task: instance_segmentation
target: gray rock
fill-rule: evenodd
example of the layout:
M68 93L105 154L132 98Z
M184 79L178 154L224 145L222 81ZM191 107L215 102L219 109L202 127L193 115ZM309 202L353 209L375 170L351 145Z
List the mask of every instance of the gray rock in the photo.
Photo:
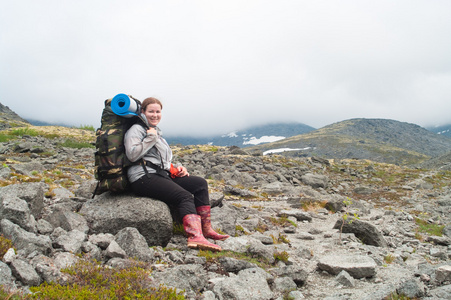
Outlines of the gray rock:
M40 219L43 212L44 206L44 192L47 184L41 183L14 184L3 187L0 187L0 199L4 199L6 197L17 197L24 200L29 204L30 212L36 219Z
M52 190L54 197L60 199L71 198L75 196L71 191L66 188L62 187L58 187Z
M222 257L218 260L226 272L230 272L237 273L242 270L250 268L254 268L257 267L256 265L247 261L235 259L236 258L226 257Z
M217 207L222 207L224 198L224 193L214 192L209 194L210 202L211 209L212 208L219 206Z
M284 293L296 290L297 286L293 279L289 277L279 277L277 278L276 278L271 286L273 292Z
M15 281L14 283L14 278L12 274L12 272L9 266L1 261L0 262L0 286L2 286L5 288L13 289L16 288Z
M203 267L204 266L194 264L192 265L178 265L173 268L169 269L159 272L153 272L153 276L156 281L160 283L165 284L166 286L184 290L190 295L194 296L197 292L205 288L207 283L207 276L206 272Z
M41 278L32 266L27 262L21 259L16 259L11 262L10 267L13 275L24 284L30 286L37 286L41 284L42 280Z
M54 228L49 222L44 219L40 219L36 222L37 224L37 229L38 233L45 235L49 234L53 232Z
M259 257L264 259L269 263L271 264L275 262L274 253L274 249L271 247L266 246L261 242L259 240L253 239L249 241L249 244L246 253L250 253L249 254L254 257Z
M367 256L355 255L329 255L321 258L317 264L318 268L331 274L335 275L339 274L343 270L350 274L353 277L358 279L360 278L373 277L376 273L376 269L377 265L375 261L371 258Z
M301 176L301 178L300 178L303 183L310 186L314 188L327 188L329 180L327 176L323 175L308 173L306 174Z
M380 247L388 247L387 243L382 234L375 226L367 222L359 220L353 220L352 222L344 221L344 224L342 228L343 220L339 219L336 223L333 228L336 229L342 229L342 233L352 233L358 238L365 244Z
M403 281L397 289L397 293L401 295L405 295L407 297L411 299L414 298L421 298L424 296L425 292L425 288L423 283L416 280L416 279L415 280L414 278Z
M276 181L268 184L263 185L261 189L262 189L262 192L269 193L267 194L273 195L277 194L286 193L292 190L292 186L289 184Z
M278 214L279 217L283 216L292 217L296 218L296 220L301 221L307 221L311 222L312 220L312 218L310 214L306 212L299 209L295 209L291 210L281 210Z
M65 283L68 279L68 275L61 272L59 268L54 263L53 259L43 255L38 255L31 260L31 264L35 269L42 279L46 282L51 283L51 282L58 283Z
M33 176L33 174L32 173L36 171L40 173L41 173L46 170L45 169L45 167L39 162L33 161L31 162L19 164L15 164L13 168L14 168L17 173L28 176Z
M127 254L119 245L114 239L108 246L106 250L105 251L105 256L108 258L126 258Z
M81 249L83 242L87 240L87 235L83 232L76 230L72 230L58 237L54 243L54 247L57 248L62 248L64 251L74 253L81 253Z
M82 181L79 187L75 190L74 195L77 197L82 197L87 199L91 199L93 193L97 184L97 181L95 180L85 180L87 181Z
M431 235L426 237L426 241L429 242L439 245L441 245L446 246L451 245L451 238L450 238L446 236L435 236Z
M87 220L81 215L72 211L62 208L57 208L45 219L54 227L60 227L67 231L76 230L84 233L88 233L89 231Z
M304 294L303 296L302 292L298 291L290 291L292 292L288 293L288 299L292 300L296 300L305 299Z
M129 227L134 227L144 236L148 244L152 246L166 246L172 236L172 217L168 206L162 202L148 198L128 195L117 195L107 192L94 198L83 204L80 213L87 219L90 229L90 234L106 233L110 233L114 235L124 228Z
M288 266L284 266L280 268L275 269L271 271L275 276L284 277L290 277L296 284L299 287L303 286L306 282L308 278L308 272L304 269L299 266L295 265L290 265Z
M130 227L126 227L118 232L115 237L115 241L125 252L130 258L136 258L143 261L152 261L154 257L154 252L149 247L145 239L139 232L136 228Z
M34 220L30 220L32 216L28 207L28 203L24 200L17 197L11 196L3 197L3 201L0 202L0 215L4 218L9 220L18 225L24 229L30 232L36 232L36 224Z
M74 265L80 260L79 257L71 253L67 252L60 252L54 255L54 264L58 269L62 269L70 267Z
M94 243L92 244L96 245L102 249L106 249L114 239L114 235L107 233L102 233L98 234L94 234L89 236L89 242Z
M212 290L220 300L230 299L243 300L264 300L271 299L274 295L269 286L267 281L271 278L263 269L257 268L250 269L246 269L239 272L237 276L233 277L229 277L217 282Z
M341 285L347 287L355 287L355 281L354 279L350 274L343 270L336 276L336 281Z
M436 280L440 283L447 281L451 281L451 265L445 265L437 268L435 273L436 277Z
M17 248L21 249L27 253L30 253L34 251L37 251L44 254L50 253L52 246L51 240L48 236L42 235L38 235L26 231L19 226L6 219L2 219L0 223L1 231L6 238L10 239Z
M435 288L430 290L429 293L431 297L426 298L424 299L439 300L447 300L451 299L451 284L449 284L447 285Z

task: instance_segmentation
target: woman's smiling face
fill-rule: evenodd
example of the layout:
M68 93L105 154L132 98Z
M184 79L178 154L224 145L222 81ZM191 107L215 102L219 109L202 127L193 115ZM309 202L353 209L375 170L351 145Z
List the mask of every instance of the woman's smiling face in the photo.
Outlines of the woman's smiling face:
M149 125L154 127L158 125L161 120L161 115L162 110L160 105L156 103L152 104L147 105L146 109L144 112L145 115L149 124Z

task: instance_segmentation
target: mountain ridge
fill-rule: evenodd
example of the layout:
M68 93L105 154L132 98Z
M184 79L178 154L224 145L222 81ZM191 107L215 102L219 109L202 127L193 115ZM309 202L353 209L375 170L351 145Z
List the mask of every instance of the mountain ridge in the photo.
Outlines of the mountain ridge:
M331 158L344 159L348 158L367 159L382 162L405 165L416 164L449 152L451 148L451 138L433 133L418 125L409 123L386 119L372 119L356 118L334 123L305 134L295 136L276 142L250 147L248 151L260 151L266 153L280 149L286 149L282 154L288 156L317 156L325 158Z
M236 146L244 148L257 144L265 143L286 138L315 130L313 127L302 123L288 122L284 123L275 123L257 126L254 126L239 130L233 131L229 133L202 138L175 136L166 136L167 141L171 144L193 145L200 144L211 144L217 146Z
M279 153L285 156L315 156L328 159L366 159L381 162L402 165L419 165L433 158L437 158L435 164L440 164L442 160L447 160L449 156L445 155L451 150L451 138L444 134L438 134L415 124L386 119L376 119L356 118L338 122L316 129L302 123L279 123L256 126L219 136L205 138L183 137L165 136L170 144L193 145L208 144L218 146L237 146L251 153L261 153L266 154ZM6 106L0 104L0 129L32 125L28 121L23 119Z

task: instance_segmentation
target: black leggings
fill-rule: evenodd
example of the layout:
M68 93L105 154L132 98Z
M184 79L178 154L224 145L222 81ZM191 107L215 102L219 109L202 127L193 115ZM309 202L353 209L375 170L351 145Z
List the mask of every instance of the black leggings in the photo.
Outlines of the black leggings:
M181 218L189 214L197 214L196 207L210 205L208 190L208 184L204 178L196 176L191 176L177 177L173 179L167 178L157 174L149 174L149 178L146 174L131 184L132 191L139 196L143 196L153 198L162 201L171 207L176 207Z

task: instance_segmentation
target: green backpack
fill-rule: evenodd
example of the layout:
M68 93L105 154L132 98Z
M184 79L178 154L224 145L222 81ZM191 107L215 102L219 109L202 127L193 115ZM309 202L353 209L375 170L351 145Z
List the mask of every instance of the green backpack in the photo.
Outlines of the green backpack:
M127 168L135 163L130 162L126 157L124 143L124 136L128 129L134 124L140 122L142 126L148 127L139 116L126 117L115 114L111 107L112 99L107 99L102 113L101 122L101 127L96 130L96 141L95 164L94 174L98 182L92 198L107 191L117 193L126 192L129 188L129 182L127 176ZM140 101L130 96L128 96L136 102L139 108L141 105Z

